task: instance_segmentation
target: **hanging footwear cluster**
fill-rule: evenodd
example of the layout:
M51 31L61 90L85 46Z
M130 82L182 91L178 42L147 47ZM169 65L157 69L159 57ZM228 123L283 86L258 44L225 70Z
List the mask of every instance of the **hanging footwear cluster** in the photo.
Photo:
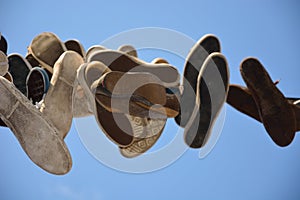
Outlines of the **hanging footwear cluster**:
M241 62L240 70L247 87L229 83L229 68L225 57L221 52L221 46L217 37L210 34L203 36L191 49L185 61L184 71L181 77L177 69L162 58L157 58L150 62L146 62L139 58L136 49L129 45L120 46L117 50L108 49L99 45L92 46L86 51L78 40L74 39L63 42L54 34L47 31L36 36L29 45L27 55L13 54L7 55L7 41L2 35L0 39L0 126L7 127L12 131L25 152L34 163L46 171L53 174L65 174L69 172L72 166L72 159L64 140L70 129L73 117L77 118L93 115L102 131L110 141L114 143L124 157L129 158L134 158L144 153L154 145L160 137L169 118L174 118L176 124L184 129L184 141L190 148L201 148L208 142L215 121L225 102L241 112L253 118L262 123L272 140L279 146L288 146L293 140L296 132L300 130L300 98L286 98L276 86L263 66L256 58L247 58Z

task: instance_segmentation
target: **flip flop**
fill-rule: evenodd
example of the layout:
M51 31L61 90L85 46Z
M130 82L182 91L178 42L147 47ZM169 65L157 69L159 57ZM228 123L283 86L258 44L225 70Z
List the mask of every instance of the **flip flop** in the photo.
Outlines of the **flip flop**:
M48 75L45 70L39 67L34 67L29 73L26 80L27 96L29 100L31 100L34 105L35 105L43 100L47 92L50 85L49 79Z
M108 73L104 75L99 79L95 95L98 102L110 112L124 113L140 117L149 117L149 110L159 113L163 116L160 117L165 118L167 114L163 106L166 102L166 93L165 89L160 82L160 80L151 74L147 73L139 72L126 72L128 73L114 71Z
M0 33L0 51L1 51L6 55L7 55L7 51L8 47L7 42L4 36Z
M68 40L64 43L67 50L71 50L76 52L83 57L84 60L86 55L83 45L77 40L75 39L71 39L69 40Z
M77 72L77 77L79 84L82 88L87 98L88 107L94 114L96 120L99 126L103 132L111 141L119 146L127 146L131 144L134 140L133 135L133 130L130 122L128 118L125 114L121 113L117 113L113 114L101 106L96 100L91 88L91 85L105 73L110 71L104 64L100 62L94 61L95 62L86 63L80 66ZM119 124L114 120L118 119Z
M49 123L44 118L40 112L35 107L14 85L4 78L0 76L0 91L1 97L0 112L0 117L11 130L18 140L21 146L30 159L37 165L49 173L61 175L69 172L72 166L72 160L67 147L63 140L58 135L58 131Z
M293 140L295 135L296 125L296 118L295 113L292 106L284 96L277 88L274 84L270 77L268 73L264 68L262 64L255 58L246 58L241 64L240 69L242 77L250 91L257 106L259 114L266 130L270 136L273 141L278 145L282 147L289 145Z
M73 51L65 51L59 58L56 62L53 69L53 75L50 82L50 86L41 105L40 110L47 121L51 121L55 127L59 130L59 135L61 138L65 138L71 126L72 122L73 113L72 109L73 107L72 103L72 99L74 84L75 79L77 70L84 61L82 57L77 53Z
M20 54L10 54L8 57L9 64L9 68L8 70L12 76L13 78L13 82L16 87L17 88L26 96L27 96L26 83L26 79L28 74L32 68L32 67L27 60L23 58Z
M262 121L259 114L258 108L252 95L249 89L245 87L239 85L235 85L233 84L231 85L230 85L228 94L227 99L227 103L237 110L253 118L259 122L263 122ZM291 104L296 116L297 126L297 127L296 131L300 131L300 102L299 98L287 98L288 102Z
M229 86L229 72L227 62L225 57L220 53L213 53L208 56L200 70L199 75L197 80L196 103L195 109L192 113L191 117L184 130L184 137L186 144L192 148L201 148L206 144L210 137L213 126L218 115L226 100Z
M28 48L28 54L32 54L33 57L40 63L42 67L47 69L49 72L53 73L53 67L55 63L62 54L67 50L65 46L61 41L55 34L48 32L43 32L35 37Z
M123 52L129 55L137 58L138 56L136 49L132 46L130 45L123 45L119 47L118 50L119 51Z
M8 59L4 52L0 51L0 76L5 76L3 75L7 74L9 66Z
M159 78L162 82L164 87L168 88L169 87L178 87L180 80L180 76L176 68L175 68L169 64L155 64L147 63L139 59L129 55L126 53L120 51L110 50L104 50L100 51L96 51L88 58L88 62L93 61L100 61L113 71L128 72L147 72L154 75Z
M217 37L211 34L207 34L200 39L191 49L187 56L184 68L182 84L183 90L180 100L180 112L176 118L175 116L175 120L178 125L182 127L185 127L189 120L195 107L196 98L197 84L197 78L200 71L202 67L204 62L209 55L214 52L220 52L221 50L220 43Z

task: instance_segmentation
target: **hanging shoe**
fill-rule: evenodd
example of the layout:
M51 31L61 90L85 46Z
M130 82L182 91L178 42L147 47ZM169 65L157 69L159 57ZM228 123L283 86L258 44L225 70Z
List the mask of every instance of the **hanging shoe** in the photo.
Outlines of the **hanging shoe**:
M84 61L89 62L88 60L90 60L91 55L92 55L96 52L104 50L108 50L106 48L100 45L95 45L91 46L87 51L86 54L86 60Z
M123 45L119 47L118 50L119 51L126 53L126 54L134 57L137 58L138 56L136 49L132 46L130 45Z
M85 60L86 54L83 46L78 40L74 39L71 39L64 42L64 43L67 50L75 51L76 52L83 57L84 61Z
M240 68L241 74L246 84L250 91L258 109L259 115L263 123L266 130L274 142L278 145L282 147L289 145L292 142L295 135L296 125L296 118L295 113L292 106L284 96L277 88L274 84L269 75L262 65L257 59L253 58L246 58L241 64Z
M110 50L104 50L100 51L97 51L88 57L88 62L93 61L99 61L106 65L109 69L113 71L128 72L147 72L154 75L162 81L164 87L168 88L171 87L178 87L180 80L180 76L176 68L175 68L169 64L157 64L147 63L139 59L129 55L126 53L120 51Z
M40 63L42 67L47 69L50 73L53 73L53 67L55 63L62 54L67 50L65 46L61 41L55 34L48 32L43 32L35 37L32 41L28 48L28 54L32 54L33 57Z
M211 53L216 52L220 52L221 50L220 43L217 37L213 35L209 34L202 37L191 49L187 56L184 68L182 84L183 91L180 100L180 112L175 119L176 123L181 127L185 127L189 120L195 107L196 98L197 84L197 79L200 71L206 59Z
M4 76L8 71L9 66L8 59L4 52L0 51L0 76Z
M208 56L200 70L199 75L197 80L196 103L195 109L193 111L189 121L185 127L184 132L184 137L186 144L192 148L200 148L204 146L207 142L209 140L214 123L218 116L218 115L226 100L228 91L229 83L229 72L227 62L225 57L220 53L213 53Z
M113 71L104 75L99 79L97 87L95 93L97 101L106 109L111 112L124 113L140 117L149 117L149 110L150 110L165 118L168 114L162 105L165 105L166 101L166 92L159 79L152 75L152 74L140 72L126 72L128 73Z
M52 122L59 132L59 136L64 139L71 127L73 115L72 106L72 97L75 79L77 70L83 62L83 58L77 53L73 51L65 51L59 58L56 62L53 69L53 75L50 82L50 86L45 97L40 110L43 114L46 120Z
M99 126L102 130L105 135L113 142L119 146L126 146L130 145L133 141L133 132L131 124L129 120L125 114L121 113L116 113L114 114L108 111L103 107L99 104L97 102L91 88L94 82L98 79L104 74L110 71L103 63L96 61L88 63L82 64L78 70L77 75L77 79L79 84L82 88L87 98L88 107L94 115L97 122ZM118 123L114 120L118 118Z
M52 124L45 120L41 113L32 104L14 85L4 78L0 76L0 92L1 96L0 113L1 118L14 134L25 152L34 163L49 173L60 175L65 174L70 171L72 164L71 156L63 140L58 135L57 129L52 126Z
M26 83L26 79L28 75L28 74L32 68L32 67L27 60L23 58L20 54L10 54L8 57L9 65L9 69L8 69L13 78L13 82L16 87L17 88L26 96L27 96Z
M42 68L38 67L34 67L29 73L27 77L26 82L27 96L30 101L35 105L39 104L44 98L47 92L50 85L49 78L47 72Z
M7 42L5 38L1 33L0 31L0 51L1 51L6 55L7 55L7 51L8 47Z
M238 85L230 85L228 94L227 99L227 103L240 112L245 114L251 117L260 122L262 122L262 120L260 117L259 113L258 108L252 95L249 89L245 87ZM287 99L290 105L291 104L296 116L297 126L296 131L300 131L300 98L287 98Z

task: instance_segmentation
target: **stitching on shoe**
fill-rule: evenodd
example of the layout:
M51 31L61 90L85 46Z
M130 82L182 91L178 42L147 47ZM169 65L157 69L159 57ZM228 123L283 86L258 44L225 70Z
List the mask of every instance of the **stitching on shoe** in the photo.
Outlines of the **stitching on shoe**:
M73 84L71 83L63 77L58 77L58 79L62 81L68 85L72 87L73 87Z
M12 108L10 113L7 114L9 115L6 115L6 118L9 119L14 112L16 110L20 103L18 100L16 103Z

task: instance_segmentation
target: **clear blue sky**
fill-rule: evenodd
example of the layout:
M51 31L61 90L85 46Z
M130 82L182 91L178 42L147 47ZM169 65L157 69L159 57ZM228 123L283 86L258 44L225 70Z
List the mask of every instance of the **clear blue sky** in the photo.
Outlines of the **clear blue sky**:
M73 124L66 141L73 158L73 169L65 176L55 176L44 172L30 161L9 129L0 128L0 155L1 159L0 172L0 199L102 199L250 199L275 199L300 199L300 142L298 134L290 146L283 148L276 146L271 140L261 124L226 105L227 112L224 128L217 144L210 154L202 160L198 158L199 150L189 150L179 159L171 165L161 170L144 174L133 174L116 171L98 162L84 147ZM173 1L169 2L157 1L86 1L32 1L9 0L0 2L0 30L9 42L9 53L18 52L25 56L26 48L37 34L46 31L54 32L63 40L74 38L80 40L86 49L92 45L98 44L111 36L133 28L152 27L168 28L184 33L196 41L208 32L218 36L222 44L222 51L228 60L231 75L230 79L231 83L244 84L239 73L239 64L246 56L254 56L260 59L270 73L273 79L281 79L278 86L286 96L300 96L299 82L300 68L299 64L300 30L299 12L300 6L298 0L266 1L261 0L237 1ZM174 136L173 130L176 126L173 120L169 120L160 142L166 142ZM182 62L170 60L181 72L183 67ZM143 53L142 58L148 59Z

